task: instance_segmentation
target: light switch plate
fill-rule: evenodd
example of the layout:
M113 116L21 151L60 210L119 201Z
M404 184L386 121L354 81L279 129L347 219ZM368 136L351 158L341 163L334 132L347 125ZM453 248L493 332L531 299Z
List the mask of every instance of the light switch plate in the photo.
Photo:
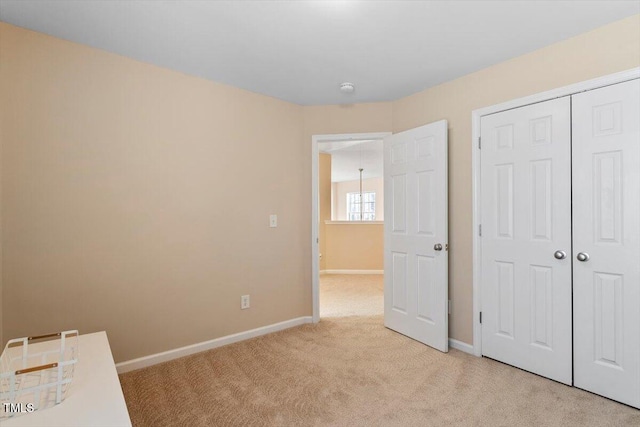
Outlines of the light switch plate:
M250 308L250 295L245 295L241 296L241 309L246 309Z

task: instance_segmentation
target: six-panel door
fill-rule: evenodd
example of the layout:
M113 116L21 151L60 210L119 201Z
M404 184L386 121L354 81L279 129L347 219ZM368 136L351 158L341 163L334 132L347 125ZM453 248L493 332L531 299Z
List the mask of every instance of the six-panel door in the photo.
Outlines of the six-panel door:
M483 355L567 384L572 383L571 354L571 173L570 98L566 97L482 117L481 126L481 158L482 288L481 298L482 316L482 349Z
M576 386L636 407L640 406L640 82L636 80L586 92L573 96L573 224L574 246L573 268L574 322L574 381Z
M384 142L385 228L384 262L385 266L384 293L384 320L385 326L444 352L448 351L448 250L447 153L447 122L444 120L389 136Z

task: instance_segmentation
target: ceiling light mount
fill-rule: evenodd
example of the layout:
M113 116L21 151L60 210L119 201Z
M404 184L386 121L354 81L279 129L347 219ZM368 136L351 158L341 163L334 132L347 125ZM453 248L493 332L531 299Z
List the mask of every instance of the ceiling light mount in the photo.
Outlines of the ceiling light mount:
M354 92L355 88L354 84L349 82L344 82L340 84L340 91L345 94L352 93Z

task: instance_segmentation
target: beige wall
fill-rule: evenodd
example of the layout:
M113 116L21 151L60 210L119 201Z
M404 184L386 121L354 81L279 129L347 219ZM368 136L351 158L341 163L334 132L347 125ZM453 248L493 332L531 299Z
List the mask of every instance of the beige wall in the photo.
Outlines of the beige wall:
M309 154L308 158L311 159L311 139L313 135L328 134L390 132L392 127L392 104L388 102L375 103L317 106L309 106L303 107L304 132L304 145Z
M326 245L325 230L326 226L325 221L331 219L332 192L331 173L331 155L322 153L319 153L319 231L319 252L321 256L319 262L319 270L326 270Z
M450 337L472 344L472 237L471 114L472 110L635 67L640 66L640 14L584 34L519 57L399 100L393 103L393 131L397 132L442 119L447 119L449 123L449 224L450 264L449 275L452 312L450 319Z
M0 23L0 88L2 108L2 266L4 338L78 327L83 334L106 329L117 362L311 314L310 179L310 143L304 143L302 107ZM251 309L240 311L240 295L251 294ZM278 214L278 228L269 228L270 213Z
M342 221L347 220L347 206L346 197L347 193L355 192L359 192L360 188L360 183L358 179L354 181L345 181L332 183L332 205L333 211L331 220ZM375 191L376 195L376 221L384 221L384 181L382 177L379 178L363 179L363 192Z
M383 224L326 224L326 270L383 270L383 253L384 241Z

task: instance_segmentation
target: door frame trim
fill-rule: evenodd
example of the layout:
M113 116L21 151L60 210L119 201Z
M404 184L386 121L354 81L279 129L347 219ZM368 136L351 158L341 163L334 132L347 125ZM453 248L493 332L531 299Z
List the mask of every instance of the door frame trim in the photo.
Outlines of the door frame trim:
M319 206L319 143L351 140L355 141L362 140L384 140L385 137L391 135L393 132L376 132L372 133L325 134L312 135L312 187L311 191L312 203L311 234L312 258L312 323L318 323L320 319L319 306L319 247L318 243L319 233L319 225L318 227L319 216L318 212Z
M481 279L482 275L481 266L482 262L481 243L479 232L479 227L481 223L480 211L481 201L481 159L478 141L481 134L481 117L508 110L575 94L590 90L640 78L640 67L580 82L566 86L478 109L472 111L471 119L472 123L472 136L471 140L472 154L472 211L473 284L472 288L473 298L473 354L482 357L482 331L479 317L481 310Z

